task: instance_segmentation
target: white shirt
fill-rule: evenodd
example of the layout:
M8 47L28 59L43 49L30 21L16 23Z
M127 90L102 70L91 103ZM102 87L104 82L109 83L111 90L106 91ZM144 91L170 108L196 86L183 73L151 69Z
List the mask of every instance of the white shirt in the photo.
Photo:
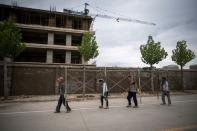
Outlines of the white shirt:
M166 82L162 85L163 91L169 91L168 82L169 81L164 81Z
M105 93L105 92L109 91L108 90L106 82L104 82L102 86L103 91L102 94L104 97Z

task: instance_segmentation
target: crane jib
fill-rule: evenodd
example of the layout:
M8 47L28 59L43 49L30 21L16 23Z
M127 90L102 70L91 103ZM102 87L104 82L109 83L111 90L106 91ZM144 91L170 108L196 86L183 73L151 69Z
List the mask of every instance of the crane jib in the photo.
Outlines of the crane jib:
M115 17L107 15L97 14L89 14L90 16L94 16L95 19L97 17L109 19L114 19L118 22L121 21L132 22L137 23L150 25L154 25L154 26L157 24L150 22L140 20L127 18L119 17Z

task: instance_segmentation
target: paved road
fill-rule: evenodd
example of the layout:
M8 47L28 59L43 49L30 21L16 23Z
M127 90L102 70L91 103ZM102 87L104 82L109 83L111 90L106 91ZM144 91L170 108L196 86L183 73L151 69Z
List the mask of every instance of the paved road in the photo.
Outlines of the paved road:
M113 99L109 100L110 104L110 109L99 109L99 100L95 100L78 102L71 102L69 103L72 108L73 109L71 113L65 113L62 107L61 113L57 114L53 112L57 102L45 102L23 103L8 103L0 104L0 131L160 131L164 130L169 131L197 131L197 95L186 95L182 96L172 96L172 106L164 106L160 105L160 101L155 97L143 97L139 108L126 108L125 106L127 103L126 99Z

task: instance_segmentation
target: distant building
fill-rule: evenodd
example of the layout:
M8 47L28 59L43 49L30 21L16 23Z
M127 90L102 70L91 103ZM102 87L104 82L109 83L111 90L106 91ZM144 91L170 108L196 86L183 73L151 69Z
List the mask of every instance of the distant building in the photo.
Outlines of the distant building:
M193 64L195 65L190 65L190 69L197 70L197 64Z
M178 70L180 68L176 65L166 65L168 66L163 66L162 69L173 70Z
M147 71L152 69L150 68L152 67L142 67L143 70L147 70ZM153 65L152 70L156 70L156 66L155 68Z
M14 61L21 62L30 62L57 63L78 64L82 64L82 59L78 49L81 43L83 32L90 32L90 26L93 19L89 16L85 15L84 13L71 11L69 10L64 10L63 12L59 12L55 11L55 7L50 10L32 9L32 8L21 7L5 5L0 4L0 21L3 21L7 19L10 19L15 22L17 26L21 28L22 34L22 40L26 46L26 50L19 55Z

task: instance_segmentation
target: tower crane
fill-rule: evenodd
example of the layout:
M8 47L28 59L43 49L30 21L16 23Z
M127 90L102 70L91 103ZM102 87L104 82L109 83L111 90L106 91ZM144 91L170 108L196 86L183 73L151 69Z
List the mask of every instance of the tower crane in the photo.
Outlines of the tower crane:
M128 22L132 22L142 24L150 25L155 26L156 24L152 22L150 22L134 19L122 17L117 17L108 15L98 14L89 14L89 9L87 9L87 6L91 6L87 3L85 3L84 14L86 15L93 16L93 20L92 25L96 17L98 17L108 19L114 19L118 22L123 21Z

